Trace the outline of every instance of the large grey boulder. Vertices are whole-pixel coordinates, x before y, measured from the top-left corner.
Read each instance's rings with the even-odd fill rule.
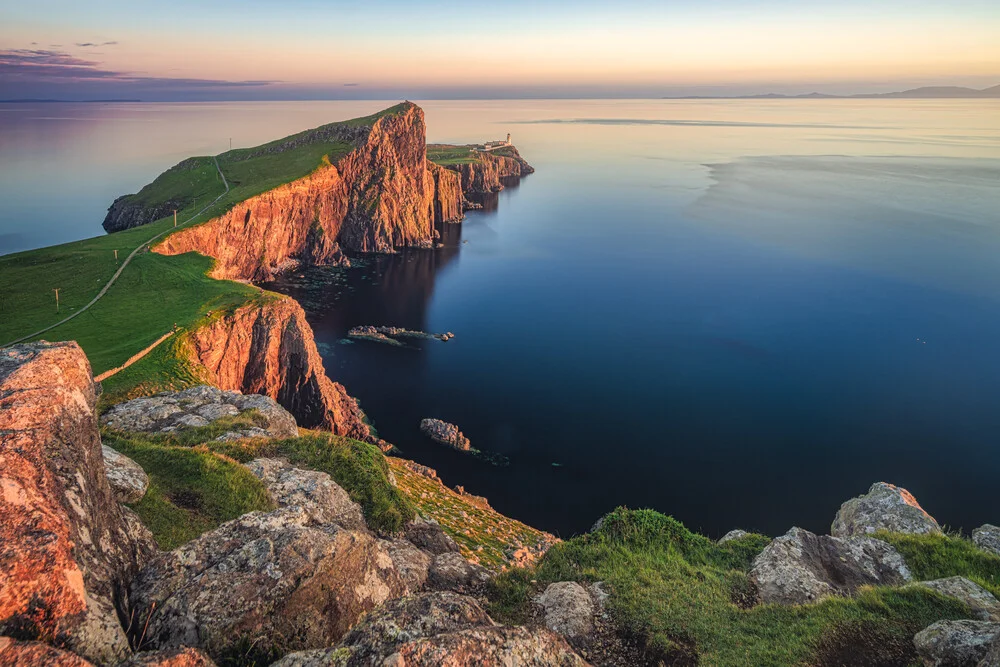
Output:
[[[394,539],[392,540],[384,540],[380,543],[392,559],[395,566],[406,584],[409,593],[416,593],[423,589],[428,579],[433,556],[427,552],[417,548],[414,544],[404,539]]]
[[[561,637],[545,629],[512,628],[496,625],[474,598],[447,592],[435,592],[392,601],[370,614],[335,647],[323,650],[297,652],[286,656],[271,667],[425,667],[477,665],[487,666],[536,667],[548,666],[581,667],[586,664]]]
[[[491,576],[488,570],[477,564],[467,561],[460,553],[448,552],[434,557],[428,573],[428,586],[434,590],[442,590],[458,592],[473,592],[478,590],[490,580]]]
[[[249,429],[224,434],[219,438],[225,440],[241,437],[262,437],[285,438],[298,436],[298,430],[295,418],[275,401],[267,396],[252,394],[245,395],[235,391],[225,391],[206,385],[201,385],[178,392],[165,392],[155,396],[138,398],[115,405],[100,418],[103,425],[125,431],[159,433],[167,433],[187,428],[203,427],[225,417],[233,417],[244,411],[253,410],[257,412],[260,423]]]
[[[458,553],[460,549],[457,543],[449,536],[445,532],[437,522],[418,517],[405,526],[405,537],[416,546],[434,555],[438,555],[450,552]]]
[[[740,529],[735,529],[728,532],[720,538],[717,542],[720,545],[724,544],[732,540],[739,539],[748,535],[748,532]]]
[[[863,537],[840,538],[816,535],[801,528],[792,528],[788,533],[772,541],[755,559],[750,570],[750,577],[758,588],[762,603],[797,604],[812,602],[831,595],[851,595],[862,585],[895,585],[909,581],[912,577],[901,555],[888,543],[873,538]]]
[[[1000,635],[998,635],[987,650],[986,654],[977,667],[1000,667]]]
[[[363,530],[367,528],[361,507],[350,499],[349,494],[333,480],[327,473],[297,468],[282,459],[258,458],[246,464],[250,471],[262,481],[277,505],[281,507],[298,506],[307,511],[315,524],[336,524],[349,529]]]
[[[102,445],[102,455],[108,481],[118,501],[124,503],[133,503],[142,499],[148,489],[149,479],[142,467],[133,460],[105,445]]]
[[[568,638],[573,645],[585,644],[595,628],[595,603],[587,589],[577,582],[565,581],[550,584],[534,601],[543,609],[545,627]]]
[[[918,582],[914,585],[931,589],[940,594],[959,600],[968,606],[977,620],[1000,622],[1000,602],[988,591],[974,582],[959,576],[954,576],[936,580]]]
[[[973,542],[981,549],[996,555],[1000,556],[1000,527],[990,524],[985,524],[973,531],[972,536]]]
[[[283,651],[332,646],[366,613],[406,591],[392,560],[370,534],[332,524],[316,524],[311,513],[302,507],[285,507],[272,512],[253,512],[226,523],[169,553],[162,554],[142,570],[130,589],[132,603],[146,628],[145,645],[152,649],[199,647],[217,660],[243,641],[252,641],[259,649]]]
[[[983,621],[966,620],[939,621],[920,632],[914,637],[914,644],[918,655],[926,667],[993,667],[983,663],[994,643],[1000,636],[1000,624]]]
[[[868,493],[845,502],[838,511],[831,528],[831,535],[838,537],[845,537],[871,534],[881,530],[912,534],[940,534],[942,531],[936,520],[923,510],[913,495],[905,489],[883,482],[876,482],[870,488]]]

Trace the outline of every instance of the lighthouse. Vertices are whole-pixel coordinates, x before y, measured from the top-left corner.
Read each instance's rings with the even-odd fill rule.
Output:
[[[511,134],[509,133],[507,133],[506,144],[509,145],[511,144]]]

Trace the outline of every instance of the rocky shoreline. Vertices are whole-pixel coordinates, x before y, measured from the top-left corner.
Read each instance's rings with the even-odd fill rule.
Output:
[[[348,338],[367,340],[398,346],[405,345],[397,339],[405,338],[430,339],[444,341],[450,340],[456,336],[452,332],[440,333],[432,333],[389,326],[378,326],[365,325],[352,327],[348,332]]]

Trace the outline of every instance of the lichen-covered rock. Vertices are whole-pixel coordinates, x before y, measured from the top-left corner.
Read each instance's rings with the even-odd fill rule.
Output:
[[[237,391],[224,391],[208,385],[201,385],[177,392],[166,392],[155,396],[138,398],[120,403],[109,409],[101,418],[103,424],[123,431],[163,433],[185,428],[205,426],[225,417],[233,417],[246,410],[256,410],[260,421],[259,427],[268,437],[281,438],[296,437],[298,433],[295,418],[270,397],[256,394],[245,395]]]
[[[182,648],[143,652],[135,654],[131,659],[118,667],[215,667],[215,662],[205,653],[197,649],[186,647]]]
[[[940,534],[941,530],[936,520],[923,510],[913,495],[903,488],[883,482],[877,482],[872,485],[867,494],[854,498],[843,503],[834,520],[831,530],[831,536],[842,537],[871,534],[881,530],[912,534]]]
[[[358,667],[375,665],[389,667],[458,666],[477,665],[482,667],[579,666],[587,664],[559,637],[546,629],[509,628],[496,625],[472,597],[437,591],[392,601],[370,615],[337,646],[326,650],[301,652],[286,656],[273,667]]]
[[[729,541],[741,538],[749,534],[748,532],[740,529],[735,529],[728,532],[718,540],[717,544],[724,544]]]
[[[594,631],[595,605],[589,591],[577,582],[567,581],[550,584],[541,596],[537,596],[536,601],[544,611],[544,623],[547,628],[568,638],[575,645],[586,642],[589,636]]]
[[[133,503],[142,499],[148,489],[149,479],[142,467],[131,459],[119,453],[106,445],[102,445],[102,454],[109,483],[117,499],[123,503]]]
[[[990,645],[984,657],[976,667],[1000,667],[1000,634],[997,636]]]
[[[40,342],[0,349],[0,517],[0,634],[15,634],[19,637],[42,637],[98,664],[114,663],[128,655],[129,647],[119,618],[127,618],[129,602],[125,594],[131,579],[155,549],[152,537],[116,499],[106,476],[95,409],[96,395],[89,363],[77,343],[51,343]]]
[[[436,419],[426,418],[420,421],[420,430],[428,437],[437,442],[461,451],[471,451],[471,442],[462,433],[456,425]]]
[[[1000,527],[990,524],[985,524],[972,531],[972,537],[973,541],[979,548],[996,555],[1000,556]]]
[[[491,576],[488,570],[477,564],[467,561],[460,553],[449,552],[434,556],[428,575],[428,586],[435,590],[445,590],[459,592],[470,592],[478,590],[490,580]]]
[[[750,577],[759,589],[761,599],[764,603],[801,604],[814,601],[830,595],[850,595],[861,585],[895,585],[909,581],[912,577],[901,555],[889,543],[869,537],[840,538],[816,535],[800,528],[792,528],[788,533],[775,539],[757,557],[751,566]]]
[[[383,547],[392,559],[396,567],[406,584],[409,593],[415,593],[422,590],[428,578],[433,556],[417,547],[406,539],[383,540]]]
[[[978,667],[987,655],[992,643],[1000,636],[1000,624],[982,621],[967,620],[939,621],[914,636],[914,644],[919,657],[927,667]]]
[[[461,547],[448,535],[444,531],[437,522],[424,519],[418,516],[405,527],[405,538],[421,549],[433,555],[438,555],[451,552],[458,553]]]
[[[74,654],[37,641],[20,641],[5,637],[0,637],[0,667],[26,667],[33,666],[56,667],[93,667],[90,662]]]
[[[349,494],[333,480],[327,473],[297,468],[285,461],[279,459],[257,458],[246,465],[251,472],[262,481],[277,505],[281,507],[298,506],[305,510],[315,524],[336,524],[346,528],[363,531],[367,529],[361,507],[350,499]]]
[[[917,582],[913,585],[928,588],[946,596],[954,598],[966,604],[970,609],[977,620],[1000,622],[1000,602],[987,590],[975,583],[963,577],[954,576],[946,578],[928,581]]]
[[[390,557],[367,532],[354,531],[332,524],[315,524],[310,513],[300,507],[285,507],[272,512],[253,512],[231,521],[168,553],[162,554],[142,570],[132,586],[133,601],[144,624],[149,618],[144,646],[157,649],[194,646],[217,658],[242,641],[249,641],[262,650],[285,651],[329,646],[337,642],[364,613],[405,592],[405,586]]]

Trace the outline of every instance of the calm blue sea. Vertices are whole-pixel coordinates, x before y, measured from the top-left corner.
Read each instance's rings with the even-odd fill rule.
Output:
[[[966,529],[1000,518],[1000,104],[996,100],[626,101],[426,102],[430,141],[469,142],[511,135],[537,172],[447,232],[443,249],[360,259],[351,271],[314,270],[290,276],[272,287],[299,298],[307,309],[330,375],[357,396],[382,435],[410,457],[436,468],[447,483],[487,497],[498,510],[565,536],[580,531],[614,506],[653,507],[715,537],[735,526],[777,534],[794,525],[826,531],[839,503],[880,479],[907,486],[943,524]],[[0,106],[0,253],[98,235],[105,208],[116,195],[131,192],[183,157],[254,144],[325,122],[370,113],[385,102]],[[451,342],[419,341],[402,348],[342,340],[350,326],[390,325],[457,334]],[[508,457],[506,467],[450,451],[423,438],[417,427],[424,416],[457,423],[477,449]]]

